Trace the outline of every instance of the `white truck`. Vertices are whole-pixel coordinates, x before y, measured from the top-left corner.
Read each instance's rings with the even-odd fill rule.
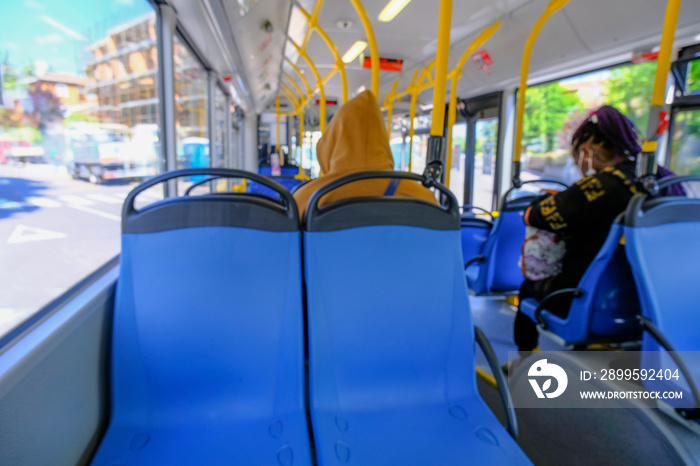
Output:
[[[157,174],[157,168],[158,130],[157,125],[137,125],[130,129],[124,125],[108,124],[97,124],[83,123],[71,127],[71,149],[66,158],[66,162],[69,173],[76,179],[86,179],[93,183],[99,183],[109,180],[149,177]]]

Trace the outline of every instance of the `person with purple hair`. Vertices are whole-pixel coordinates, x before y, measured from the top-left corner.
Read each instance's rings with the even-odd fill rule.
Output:
[[[580,125],[572,137],[572,157],[585,176],[563,192],[536,199],[523,216],[526,225],[555,234],[558,241],[565,242],[565,251],[561,260],[560,273],[540,280],[525,279],[520,291],[520,301],[531,296],[539,300],[553,291],[576,286],[603,244],[614,220],[622,212],[637,189],[635,178],[636,155],[641,151],[634,123],[613,107],[606,105],[593,112]],[[514,324],[514,339],[519,351],[528,352],[536,348],[538,341],[538,334],[535,322],[518,310]],[[562,296],[551,301],[547,308],[555,314],[563,317],[567,315],[572,300],[571,296]],[[665,195],[684,195],[683,189],[678,185],[669,188]],[[673,175],[672,171],[658,166],[657,178]]]

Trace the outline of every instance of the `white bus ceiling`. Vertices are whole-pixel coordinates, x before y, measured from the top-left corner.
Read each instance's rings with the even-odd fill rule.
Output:
[[[283,58],[286,35],[301,43],[308,24],[288,0],[235,1],[217,0],[171,0],[183,25],[201,47],[204,55],[221,75],[241,74],[240,84],[234,78],[235,86],[250,109],[257,113],[274,108],[274,97],[278,92],[282,70],[294,78],[303,90],[303,83]],[[656,47],[660,41],[666,2],[591,0],[573,0],[547,22],[537,40],[530,66],[530,84],[626,61],[632,58],[633,50]],[[523,45],[533,25],[548,4],[547,0],[473,0],[453,3],[450,63],[451,69],[472,40],[488,25],[501,20],[502,26],[486,44],[485,48],[493,59],[489,76],[468,61],[458,86],[458,97],[466,98],[517,86]],[[386,2],[365,2],[364,6],[373,26],[380,57],[404,59],[403,72],[380,72],[380,100],[389,92],[394,82],[399,79],[398,90],[406,89],[415,69],[422,69],[435,57],[438,25],[437,4],[431,0],[412,0],[390,23],[376,20]],[[319,11],[318,22],[335,44],[341,55],[357,40],[366,40],[366,33],[350,0],[326,0]],[[700,19],[700,1],[684,1],[681,6],[676,33],[676,48],[696,41]],[[335,61],[323,39],[314,31],[305,49],[323,77],[333,68]],[[349,97],[353,96],[361,86],[370,87],[371,71],[363,68],[359,58],[346,65]],[[316,85],[313,74],[305,61],[287,46],[286,54],[305,75],[312,88]],[[342,98],[341,78],[337,73],[324,87],[327,98]],[[419,94],[419,105],[432,105],[431,89]],[[316,2],[311,0],[297,2],[311,14]],[[350,26],[344,29],[337,24],[341,20],[350,20]]]

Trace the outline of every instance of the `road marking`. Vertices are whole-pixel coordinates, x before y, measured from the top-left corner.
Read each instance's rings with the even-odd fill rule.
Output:
[[[122,201],[114,197],[108,195],[102,194],[91,194],[87,195],[87,197],[93,200],[107,203],[112,204],[118,204],[122,203]]]
[[[61,207],[62,204],[55,200],[50,198],[44,197],[39,197],[33,196],[35,197],[28,197],[25,202],[35,206],[49,208]]]
[[[88,213],[112,220],[121,221],[121,217],[116,215],[109,214],[98,210],[83,206],[79,205],[75,205],[69,204],[68,207]]]
[[[66,234],[23,225],[17,225],[17,226],[10,236],[7,241],[8,244],[14,244],[35,241],[40,241],[44,240],[65,238]]]
[[[58,197],[60,200],[70,205],[71,207],[75,205],[84,206],[96,204],[92,201],[82,197],[71,195],[63,195]]]
[[[9,210],[20,209],[24,207],[21,203],[16,202],[7,200],[8,199],[0,199],[0,209],[7,210]]]
[[[129,193],[128,192],[126,193],[114,193],[113,195],[121,201],[119,202],[123,202],[125,200]]]

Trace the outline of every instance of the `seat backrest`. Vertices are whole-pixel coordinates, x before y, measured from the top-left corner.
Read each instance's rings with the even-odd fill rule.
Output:
[[[296,206],[290,194],[282,187],[259,176],[235,170],[207,169],[170,172],[141,185],[127,197],[123,213],[121,270],[118,282],[114,317],[112,367],[112,422],[133,423],[147,420],[149,424],[205,426],[230,420],[274,417],[276,413],[303,412],[303,351],[300,236]],[[137,211],[133,207],[134,198],[145,189],[174,177],[192,174],[252,179],[280,193],[280,202],[244,194],[209,195],[168,198]]]
[[[679,352],[696,384],[700,381],[700,342],[697,337],[697,329],[700,316],[697,311],[700,294],[698,283],[698,265],[700,261],[700,199],[669,197],[650,199],[646,194],[638,193],[630,202],[625,214],[625,231],[626,249],[636,284],[639,291],[642,314],[657,328],[673,349]],[[642,341],[641,368],[680,374],[684,373],[646,331]],[[683,374],[678,379],[648,380],[643,383],[650,390],[680,390],[684,392],[682,399],[668,401],[672,406],[689,407],[689,400],[693,400],[687,380]],[[673,183],[684,181],[700,181],[700,176],[666,178],[659,183],[660,190]]]
[[[639,299],[622,241],[622,216],[612,224],[605,242],[579,282],[578,288],[585,292],[581,297],[573,300],[567,319],[570,329],[568,335],[560,335],[568,341],[592,341],[599,337],[611,337],[617,339],[637,338],[640,334],[636,316],[640,313]]]
[[[631,201],[626,212],[624,233],[626,242],[626,249],[640,296],[642,314],[655,325],[678,351],[699,351],[700,345],[697,336],[697,324],[700,320],[697,306],[700,301],[700,287],[698,283],[698,269],[700,262],[700,199],[667,197],[649,200],[646,195],[638,194]],[[645,334],[644,349],[654,350],[659,347]],[[677,180],[700,180],[700,177],[681,177]],[[670,180],[662,184],[668,185]]]
[[[493,225],[493,221],[489,219],[477,217],[470,209],[474,207],[465,206],[465,211],[461,217],[461,238],[463,259],[465,264],[474,257],[481,255]]]
[[[317,207],[322,196],[347,182],[365,177],[425,180],[421,176],[400,172],[368,172],[353,174],[325,185],[311,197],[305,216],[304,253],[308,308],[310,385],[312,415],[316,410],[353,411],[380,407],[386,409],[441,403],[475,393],[474,335],[463,268],[460,240],[460,219],[455,197],[443,187],[438,188],[447,196],[450,206],[446,208],[419,200],[386,197],[348,199]]]

